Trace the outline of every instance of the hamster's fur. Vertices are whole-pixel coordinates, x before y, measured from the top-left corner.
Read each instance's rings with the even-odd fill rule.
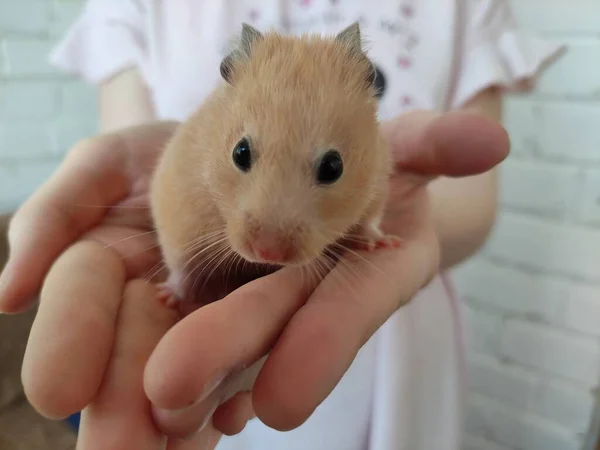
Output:
[[[169,284],[179,298],[189,296],[193,280],[208,278],[218,264],[228,264],[233,268],[249,267],[248,262],[275,265],[306,264],[319,257],[327,246],[341,239],[351,230],[362,237],[367,248],[394,246],[399,240],[379,232],[379,222],[386,199],[391,165],[386,144],[379,131],[373,67],[363,51],[358,23],[353,24],[332,38],[316,35],[286,36],[273,32],[263,33],[244,23],[239,44],[221,64],[222,82],[191,117],[179,127],[160,160],[151,185],[151,208],[165,262],[171,273]],[[320,183],[316,175],[328,150],[336,151],[344,165],[340,177],[331,183]],[[245,137],[251,157],[250,168],[243,170],[234,162],[233,151]]]

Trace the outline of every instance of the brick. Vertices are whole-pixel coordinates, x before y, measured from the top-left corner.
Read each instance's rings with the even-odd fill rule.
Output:
[[[600,343],[593,339],[585,337],[575,336],[573,334],[554,329],[544,325],[531,323],[519,320],[507,320],[504,326],[501,347],[501,355],[526,366],[531,367],[584,384],[591,385],[596,383],[600,374]]]
[[[57,93],[55,83],[46,81],[12,81],[8,82],[4,82],[0,91],[0,120],[5,119],[25,119],[29,120],[46,119],[53,117],[56,113],[57,107]]]
[[[511,148],[510,158],[521,157],[532,155],[534,146],[537,142],[537,136],[535,132],[535,110],[531,107],[531,101],[528,99],[525,100],[521,97],[508,94],[504,97],[502,122],[510,136]]]
[[[493,442],[487,440],[481,437],[475,436],[468,435],[464,436],[462,450],[514,450],[509,448]]]
[[[83,6],[83,2],[77,0],[73,1],[55,1],[52,5],[52,18],[51,33],[55,36],[62,36],[73,23]]]
[[[0,126],[0,161],[4,158],[8,157],[13,158],[29,158],[39,156],[43,157],[51,153],[53,149],[53,141],[50,126],[46,123],[42,122],[24,121],[6,122]]]
[[[494,308],[498,313],[507,316],[520,315],[553,323],[562,323],[562,314],[565,296],[569,285],[562,281],[555,280],[549,277],[525,272],[514,267],[502,266],[482,258],[478,258],[470,261],[455,272],[454,277],[459,294]]]
[[[510,0],[513,12],[519,24],[524,28],[533,32],[550,33],[554,34],[559,33],[571,35],[597,35],[600,31],[600,4],[595,0],[579,0],[575,3],[563,0]]]
[[[581,437],[552,423],[540,423],[533,418],[525,424],[532,428],[527,431],[525,441],[522,448],[529,450],[580,450],[583,443]]]
[[[570,205],[575,201],[578,184],[579,171],[575,168],[535,161],[522,161],[509,159],[502,164],[500,171],[500,198],[502,205],[522,210],[555,217],[564,217]]]
[[[32,38],[8,38],[3,42],[8,63],[6,71],[10,76],[46,75],[57,73],[47,62],[48,56],[52,44],[45,40]]]
[[[567,46],[567,50],[551,65],[547,69],[539,79],[536,88],[536,96],[566,97],[572,99],[578,98],[587,100],[591,98],[600,99],[600,60],[597,56],[600,52],[600,38],[560,39],[549,39],[550,42],[556,42]],[[575,70],[579,67],[585,67],[585,70]]]
[[[490,354],[496,353],[501,333],[502,322],[500,318],[494,315],[465,306],[464,313],[466,328],[466,336],[465,338],[468,348],[472,351],[480,352]]]
[[[56,154],[61,155],[65,153],[75,144],[82,139],[97,134],[97,124],[94,117],[89,117],[85,115],[80,119],[76,119],[69,115],[69,119],[64,119],[56,123],[53,130],[55,144]]]
[[[574,433],[569,431],[558,425],[544,421],[533,416],[524,414],[513,409],[505,407],[493,401],[476,394],[471,394],[468,401],[467,420],[467,433],[477,436],[483,437],[487,440],[510,448],[532,450],[581,450],[581,439]]]
[[[0,164],[0,195],[0,212],[8,212],[12,211],[16,208],[26,199],[55,171],[59,164],[59,160],[54,161],[38,162],[29,162],[21,164],[10,165],[6,164]]]
[[[6,53],[5,44],[4,46],[4,41],[0,40],[0,74],[4,74],[8,72],[8,57]]]
[[[568,428],[576,433],[584,434],[588,429],[593,412],[595,404],[594,398],[590,390],[559,380],[554,380],[548,379],[541,383],[532,403],[531,411],[543,417],[550,419]]]
[[[572,285],[567,291],[565,296],[566,304],[564,315],[564,325],[570,329],[596,336],[600,336],[600,285],[579,285]]]
[[[76,117],[95,116],[97,113],[97,91],[95,87],[86,84],[80,81],[68,81],[60,84],[61,112],[62,116],[67,117]]]
[[[20,33],[24,34],[41,33],[48,30],[50,21],[50,2],[47,0],[19,0],[18,3],[13,0],[0,0],[0,29],[5,33]]]
[[[584,171],[581,180],[581,187],[577,196],[578,200],[577,208],[574,212],[575,218],[578,222],[596,226],[600,225],[600,169],[595,168],[591,168]]]
[[[505,103],[506,109],[504,116],[505,126],[510,135],[512,144],[516,155],[534,155],[540,158],[560,161],[600,161],[600,129],[597,125],[600,121],[600,105],[593,103],[585,103],[536,100],[528,96],[510,96]]]
[[[588,104],[579,103],[541,102],[538,109],[537,122],[535,131],[539,137],[539,156],[556,158],[562,160],[576,159],[586,161],[590,160],[599,161],[600,157],[598,150],[600,146],[600,105],[592,103]]]
[[[469,371],[470,389],[486,396],[486,397],[495,399],[523,410],[527,409],[533,398],[537,384],[538,378],[530,373],[517,367],[501,363],[493,358],[478,354],[474,354],[469,359]]]
[[[486,252],[493,256],[498,257],[510,262],[523,264],[539,270],[560,273],[570,276],[598,281],[600,277],[600,267],[598,263],[598,256],[600,252],[600,229],[593,229],[546,221],[540,219],[503,212],[499,217],[486,247]]]

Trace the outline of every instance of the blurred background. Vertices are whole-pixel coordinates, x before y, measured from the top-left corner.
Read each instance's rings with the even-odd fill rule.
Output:
[[[600,0],[512,0],[514,11],[523,27],[569,44],[569,52],[545,73],[535,93],[509,96],[505,103],[504,122],[512,139],[512,154],[501,170],[501,214],[490,242],[482,252],[454,273],[465,308],[471,386],[465,450],[594,450],[599,429],[600,363]],[[0,213],[10,213],[54,171],[67,149],[78,140],[96,132],[96,98],[92,88],[57,73],[46,63],[49,50],[80,9],[81,0],[0,0]],[[74,449],[74,437],[66,426],[41,420],[27,405],[20,390],[19,365],[27,334],[27,315],[17,319],[0,318],[0,449]],[[5,250],[0,242],[0,267]]]

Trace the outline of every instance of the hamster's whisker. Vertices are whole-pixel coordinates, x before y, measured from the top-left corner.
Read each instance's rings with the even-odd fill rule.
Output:
[[[346,259],[342,253],[336,252],[333,248],[326,249],[329,253],[328,257],[334,265],[337,270],[332,270],[333,276],[337,276],[341,277],[342,282],[347,285],[351,285],[356,280],[360,280],[364,275],[351,263]],[[335,259],[332,257],[330,255],[334,255]],[[345,274],[348,274],[346,279]]]
[[[184,247],[184,253],[191,253],[195,252],[200,248],[208,245],[216,240],[220,240],[219,238],[227,237],[224,232],[220,232],[206,236],[201,237],[203,238],[196,239],[188,244],[188,245]]]
[[[189,292],[196,293],[195,287],[199,279],[201,279],[203,273],[207,266],[208,265],[204,263],[207,259],[213,257],[222,250],[218,248],[211,251],[213,252],[205,256],[204,258],[190,270],[184,281],[186,281],[190,276],[195,276],[194,280]]]
[[[139,251],[124,255],[122,255],[122,258],[125,259],[132,258],[132,257],[140,255],[140,254],[156,248],[160,246],[161,245],[157,243],[155,244],[150,246],[139,250]]]
[[[194,273],[203,265],[202,269],[198,275],[199,278],[203,274],[205,270],[211,266],[215,259],[216,259],[224,252],[230,247],[226,244],[213,250],[210,254],[206,255],[200,263],[196,267]]]
[[[165,259],[163,259],[153,266],[143,277],[147,281],[145,282],[150,282],[154,277],[158,275],[158,273],[165,268],[166,268],[166,264],[164,260]]]
[[[228,238],[224,238],[204,248],[190,258],[190,259],[186,264],[184,268],[188,266],[199,256],[204,256],[197,263],[192,270],[189,270],[184,282],[193,274],[195,274],[204,264],[204,267],[199,275],[201,275],[206,267],[207,260],[212,260],[216,254],[217,255],[221,252],[223,247],[220,247],[219,244],[221,244]],[[206,254],[204,253],[209,252]]]
[[[352,254],[375,269],[376,270],[381,274],[385,276],[388,276],[383,271],[372,262],[362,256],[341,243],[335,242],[333,246],[340,249]]]
[[[215,253],[218,252],[220,247],[212,248],[214,246],[219,244],[219,241],[210,246],[202,249],[196,254],[191,257],[184,266],[183,272],[187,274],[181,284],[185,286],[187,281],[190,276],[194,275],[203,264],[208,259]],[[199,261],[193,264],[192,268],[187,269],[198,256],[202,256]]]
[[[182,270],[184,270],[198,257],[207,251],[216,246],[217,246],[222,243],[228,239],[227,237],[224,237],[204,247],[197,252],[193,254],[185,264]]]
[[[222,229],[218,229],[220,230],[215,230],[211,232],[201,235],[191,240],[187,245],[190,245],[194,243],[211,237],[217,235],[224,234],[226,230]]]
[[[219,260],[214,266],[212,270],[209,274],[205,279],[205,281],[201,289],[202,290],[206,284],[206,283],[216,271],[227,259],[230,256],[234,253],[232,249],[228,245],[225,249],[225,250]]]
[[[231,253],[233,257],[230,258],[229,261],[228,265],[226,269],[227,274],[226,275],[225,284],[227,285],[229,280],[229,276],[233,273],[234,277],[237,272],[237,267],[241,258],[241,256],[236,252],[232,249]]]
[[[359,237],[354,237],[350,235],[344,235],[342,239],[346,241],[357,243],[363,243],[363,245],[365,241],[363,237],[362,239]]]
[[[225,275],[225,286],[228,286],[229,277],[231,273],[231,270],[237,258],[237,254],[230,248],[221,264],[225,264],[222,271]]]
[[[195,258],[204,251],[209,248],[226,240],[227,239],[226,235],[225,237],[214,236],[213,238],[204,240],[201,242],[196,243],[188,249],[184,251],[184,254],[193,255],[191,258]]]
[[[322,268],[321,265],[322,264],[319,258],[315,258],[313,264],[306,266],[311,270],[311,274],[314,275],[315,280],[316,284],[322,281],[323,277],[321,273]]]
[[[236,252],[234,252],[236,257],[235,259],[234,257],[235,267],[233,270],[234,274],[239,272],[240,268],[239,270],[240,263],[242,263],[242,272],[244,269],[244,264],[243,264],[246,260],[240,255]]]
[[[138,206],[116,205],[92,205],[78,204],[73,205],[76,207],[85,208],[108,209],[129,209],[144,210],[148,210],[151,208],[148,206]]]
[[[317,267],[320,269],[318,282],[319,281],[320,282],[327,277],[335,265],[331,263],[332,262],[328,260],[326,256],[322,256],[318,258],[317,259]]]
[[[223,230],[219,230],[200,236],[197,238],[193,239],[184,246],[183,249],[185,251],[193,251],[195,247],[211,239],[213,239],[226,234],[224,228]]]
[[[316,259],[313,264],[310,264],[302,267],[305,270],[301,271],[308,276],[311,284],[318,284],[321,280],[317,269],[318,263]]]
[[[213,258],[207,263],[205,267],[213,266],[213,268],[208,275],[204,278],[204,282],[200,289],[201,292],[206,285],[206,284],[212,275],[217,269],[223,261],[229,254],[232,250],[229,246],[225,246],[219,250]],[[196,279],[192,288],[195,293],[195,286],[204,271],[204,268],[200,273]],[[218,258],[220,258],[218,262],[213,265],[213,262]]]
[[[141,233],[126,237],[110,244],[104,246],[105,249],[114,247],[118,244],[132,239],[144,236],[150,234],[156,233],[155,229],[150,231]]]

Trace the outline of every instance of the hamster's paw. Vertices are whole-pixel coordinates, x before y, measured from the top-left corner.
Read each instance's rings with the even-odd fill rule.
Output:
[[[177,308],[181,300],[178,295],[175,288],[168,282],[164,282],[157,285],[158,292],[157,293],[157,297],[159,301],[169,308]]]
[[[402,243],[402,239],[394,235],[386,235],[376,226],[372,225],[368,225],[361,230],[361,241],[352,244],[362,250],[373,251],[376,249],[389,249],[400,248]]]

